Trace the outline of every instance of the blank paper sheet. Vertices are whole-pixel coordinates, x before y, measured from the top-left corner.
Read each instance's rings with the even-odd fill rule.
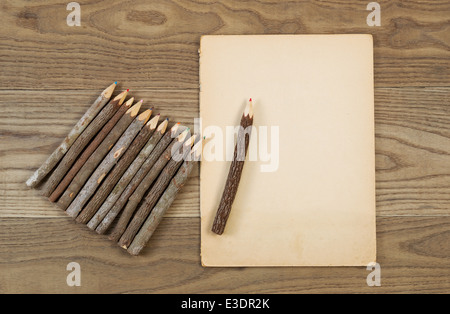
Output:
[[[372,35],[245,35],[205,36],[201,38],[200,57],[200,113],[203,135],[207,136],[200,173],[201,213],[201,257],[203,266],[365,266],[376,259],[374,105],[373,74],[373,52]],[[231,127],[238,126],[246,103],[251,96],[254,104],[254,131],[251,137],[252,160],[247,156],[235,201],[223,235],[215,235],[211,229],[231,164],[226,153],[233,149],[234,138],[230,134]]]

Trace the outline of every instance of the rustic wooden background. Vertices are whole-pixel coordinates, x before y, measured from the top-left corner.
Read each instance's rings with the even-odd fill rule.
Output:
[[[450,1],[381,1],[381,27],[369,27],[366,23],[368,1],[287,1],[133,0],[81,0],[81,27],[69,27],[66,23],[68,1],[2,0],[0,7],[0,293],[229,293],[321,293],[450,292]],[[365,267],[319,268],[203,268],[200,263],[199,177],[196,171],[141,256],[132,257],[108,240],[75,223],[62,212],[25,185],[25,181],[56,147],[103,88],[116,80],[120,81],[119,89],[130,88],[132,94],[174,121],[191,124],[198,113],[198,52],[200,36],[204,34],[280,34],[370,33],[374,35],[376,124],[377,222],[378,260],[381,266],[381,287],[367,287],[365,278],[369,273]],[[81,266],[81,287],[68,287],[66,264],[77,261]]]

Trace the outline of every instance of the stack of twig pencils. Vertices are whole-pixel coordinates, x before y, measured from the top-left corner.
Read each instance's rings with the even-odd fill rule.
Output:
[[[190,136],[190,129],[177,123],[169,128],[169,118],[162,120],[159,114],[152,116],[154,108],[141,111],[143,100],[134,103],[134,97],[127,99],[128,89],[113,97],[117,81],[103,91],[59,146],[28,180],[26,184],[33,188],[41,187],[42,194],[52,202],[56,202],[68,215],[100,234],[109,233],[109,238],[117,243],[133,255],[138,255],[146,245],[167,209],[169,208],[190,174],[195,163],[200,160],[202,141],[195,135]]]

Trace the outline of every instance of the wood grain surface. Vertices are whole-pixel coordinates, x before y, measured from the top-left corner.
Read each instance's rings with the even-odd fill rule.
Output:
[[[382,217],[377,220],[377,231],[379,254],[378,260],[382,268],[381,287],[372,288],[366,285],[366,276],[370,273],[363,267],[324,267],[205,268],[201,267],[199,259],[199,218],[165,218],[140,256],[133,257],[103,236],[99,236],[84,226],[75,223],[65,217],[36,219],[30,218],[0,218],[1,236],[0,263],[8,265],[8,271],[1,274],[0,290],[11,292],[26,292],[45,291],[56,293],[169,293],[329,293],[362,292],[366,293],[399,292],[441,292],[450,290],[448,261],[450,226],[450,217]],[[68,273],[65,268],[68,262],[79,261],[81,268],[81,287],[67,287],[65,280]]]
[[[68,27],[66,4],[55,0],[44,1],[4,0],[0,6],[0,186],[0,293],[193,293],[341,293],[346,292],[377,293],[450,293],[450,100],[450,1],[381,1],[381,27],[369,27],[366,23],[368,1],[213,1],[163,0],[147,1],[91,0],[81,1],[81,27]],[[370,271],[360,267],[316,268],[203,268],[200,263],[199,172],[197,166],[141,256],[133,257],[106,238],[69,219],[62,211],[25,185],[26,180],[59,144],[105,86],[119,80],[117,91],[130,88],[130,95],[144,100],[144,109],[154,107],[154,113],[191,127],[198,116],[198,53],[200,36],[208,34],[327,34],[331,33],[372,33],[374,40],[376,147],[377,239],[378,261],[382,268],[381,287],[368,287],[365,280]],[[66,264],[78,261],[82,271],[81,287],[68,287]]]
[[[4,0],[1,5],[0,16],[3,26],[0,30],[0,47],[3,70],[0,76],[1,89],[63,89],[72,88],[83,89],[99,86],[99,82],[134,81],[132,88],[161,89],[196,89],[198,85],[198,54],[200,35],[215,34],[368,33],[374,34],[375,72],[377,87],[410,86],[447,86],[450,80],[449,23],[450,4],[447,0],[425,1],[379,1],[382,8],[381,27],[368,27],[366,22],[368,1],[265,1],[221,1],[157,0],[153,1],[89,0],[78,1],[81,6],[81,27],[67,27],[65,3],[55,0],[32,2],[24,0]],[[109,67],[114,66],[115,71],[104,71]]]

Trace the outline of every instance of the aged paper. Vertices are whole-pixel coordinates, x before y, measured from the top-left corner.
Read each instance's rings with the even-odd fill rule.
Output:
[[[208,136],[201,165],[201,257],[203,266],[364,266],[376,260],[374,112],[373,68],[373,47],[371,35],[235,35],[229,36],[202,36],[200,51],[200,112],[203,134]],[[251,96],[254,104],[254,126],[250,146],[254,153],[251,160],[246,160],[239,188],[224,234],[219,236],[211,232],[212,223],[223,191],[230,164],[226,159],[227,147],[233,147],[233,137],[228,135],[230,126],[238,126],[246,103]],[[224,147],[219,147],[221,136]]]

